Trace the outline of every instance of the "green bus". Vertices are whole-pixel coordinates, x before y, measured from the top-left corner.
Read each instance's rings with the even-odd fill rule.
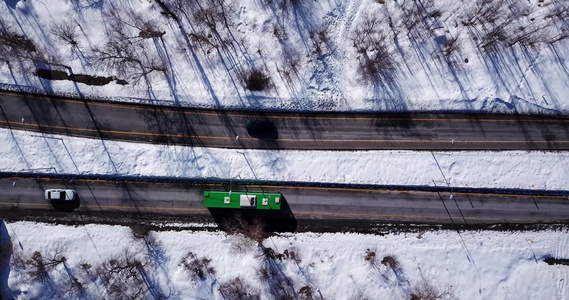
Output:
[[[204,191],[204,207],[211,208],[222,208],[245,209],[281,210],[282,196],[280,193],[247,192],[231,191],[227,192],[217,191]]]

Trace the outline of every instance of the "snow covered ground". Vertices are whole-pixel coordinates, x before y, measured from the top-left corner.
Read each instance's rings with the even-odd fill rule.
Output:
[[[220,1],[168,1],[170,15],[156,1],[38,0],[4,0],[0,5],[0,86],[10,89],[198,107],[344,111],[467,111],[568,114],[569,110],[569,70],[566,62],[569,48],[568,1],[553,0],[505,1],[369,1],[274,1],[270,0]],[[546,257],[569,258],[567,229],[520,232],[450,231],[390,234],[382,236],[354,234],[279,234],[263,241],[263,246],[220,232],[151,232],[146,238],[134,238],[128,227],[89,225],[74,227],[21,222],[2,225],[2,254],[9,236],[14,246],[9,265],[2,259],[2,299],[101,299],[118,299],[117,292],[134,293],[141,287],[146,298],[195,299],[224,299],[237,287],[263,300],[283,295],[311,299],[404,299],[428,286],[452,299],[566,299],[569,294],[567,266],[550,266],[541,261]],[[234,150],[158,146],[66,137],[0,129],[0,171],[28,171],[68,173],[240,178],[356,183],[462,186],[564,190],[569,179],[568,152],[434,152],[388,151],[336,152]],[[110,83],[100,86],[39,78],[34,74],[43,69],[62,72],[58,76],[77,74],[108,77]],[[252,71],[259,71],[269,80],[262,91],[252,91],[246,87]],[[127,259],[134,265],[133,273],[121,273],[104,281],[113,266],[122,266]],[[39,263],[62,257],[67,259],[45,272],[34,272]],[[389,254],[401,264],[393,269],[380,263]],[[263,255],[263,247],[284,255],[282,260]],[[45,281],[29,279],[46,273]]]
[[[0,171],[17,172],[23,171],[47,173],[88,174],[104,174],[134,176],[157,176],[191,178],[255,179],[273,181],[293,181],[404,185],[438,186],[471,187],[566,190],[569,179],[569,152],[513,151],[492,152],[488,151],[435,152],[405,151],[290,151],[240,150],[157,145],[88,139],[15,130],[0,129],[0,140],[4,141],[0,146]]]
[[[549,257],[569,257],[569,235],[567,230],[554,229],[522,232],[501,232],[479,231],[472,232],[436,231],[377,235],[325,233],[280,234],[265,239],[261,246],[253,241],[220,232],[149,232],[146,237],[134,237],[130,227],[98,225],[70,226],[40,224],[29,222],[2,223],[2,237],[5,243],[8,235],[14,245],[8,279],[2,275],[2,281],[7,280],[9,291],[3,291],[4,300],[11,294],[19,299],[117,299],[122,295],[127,300],[140,289],[148,299],[277,299],[287,295],[292,299],[410,299],[410,295],[424,293],[429,286],[445,299],[566,299],[569,295],[569,267],[561,265],[548,265],[542,260]],[[41,254],[41,260],[36,256],[35,266],[38,261],[49,262],[65,260],[41,273],[34,265],[33,254],[38,250]],[[381,263],[387,255],[393,257],[398,265],[390,267]],[[117,267],[123,267],[134,272],[119,271]],[[44,274],[45,281],[40,281],[38,273]],[[244,293],[241,298],[234,297],[238,293]],[[109,276],[108,283],[103,280],[104,276]]]
[[[355,0],[351,1],[233,0],[167,1],[168,12],[156,0],[124,0],[109,2],[90,0],[68,1],[64,0],[34,1],[5,0],[0,7],[1,33],[5,40],[0,47],[4,58],[0,62],[0,82],[8,87],[125,100],[148,99],[167,104],[199,107],[357,111],[405,111],[446,110],[527,113],[567,113],[569,109],[569,70],[566,62],[569,48],[568,2],[558,0],[498,1],[456,1],[452,0],[396,1]],[[62,71],[64,76],[82,74],[110,77],[110,84],[97,86],[63,80],[41,79],[35,75],[39,69]],[[260,71],[268,80],[266,88],[256,92],[246,87],[251,71]],[[117,78],[129,82],[122,86]]]

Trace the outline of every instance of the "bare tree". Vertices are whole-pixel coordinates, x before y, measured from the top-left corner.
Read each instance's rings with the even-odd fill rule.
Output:
[[[16,61],[24,58],[28,58],[33,56],[37,49],[35,43],[30,39],[24,35],[18,33],[8,24],[0,19],[0,59],[5,61],[9,63],[11,59]]]
[[[391,52],[390,52],[386,43],[386,37],[381,29],[381,25],[383,21],[380,16],[378,11],[373,11],[363,15],[360,22],[355,28],[352,39],[353,45],[359,55],[359,70],[364,79],[370,81],[375,81],[387,79],[389,73],[393,71],[396,67],[396,63]]]
[[[166,73],[168,69],[166,64],[152,47],[156,47],[151,43],[144,42],[148,38],[160,38],[164,33],[159,31],[153,20],[146,20],[138,13],[131,9],[124,11],[120,11],[114,6],[104,13],[105,17],[111,25],[107,33],[108,39],[106,43],[101,46],[96,46],[91,49],[92,54],[92,59],[106,70],[107,72],[116,73],[119,77],[128,78],[136,85],[142,77],[149,84],[148,75],[154,72]]]
[[[50,32],[54,35],[61,41],[73,47],[80,47],[79,40],[79,35],[77,31],[78,24],[72,20],[68,19],[58,23],[54,23],[51,25]]]
[[[104,262],[97,268],[96,273],[101,280],[111,298],[116,299],[144,299],[146,293],[148,289],[142,274],[148,262],[127,251],[125,251],[122,256],[116,256]]]
[[[45,282],[49,277],[49,272],[53,269],[58,265],[65,262],[66,258],[60,255],[59,248],[49,257],[47,259],[43,257],[42,253],[36,250],[30,259],[26,261],[26,264],[30,266],[28,273],[32,279],[37,280],[41,282]]]

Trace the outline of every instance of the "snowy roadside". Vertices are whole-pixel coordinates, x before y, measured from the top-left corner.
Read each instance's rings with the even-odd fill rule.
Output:
[[[561,114],[569,113],[567,52],[569,41],[567,19],[569,12],[565,1],[479,1],[459,2],[451,0],[429,1],[419,5],[412,1],[335,1],[289,2],[244,0],[210,1],[166,1],[167,5],[160,5],[160,1],[121,0],[112,2],[52,0],[48,2],[13,0],[1,4],[0,84],[12,89],[130,101],[140,101],[196,107],[243,109],[341,111],[453,111]],[[105,84],[86,81],[84,75],[111,81]],[[251,78],[261,79],[260,85],[254,86]],[[71,77],[84,79],[78,83],[70,81]]]
[[[515,151],[466,151],[460,152],[428,151],[289,151],[242,150],[156,145],[89,139],[5,129],[0,129],[0,140],[5,141],[0,146],[0,171],[13,172],[25,171],[76,174],[102,174],[132,176],[160,176],[190,178],[254,179],[272,181],[293,181],[422,186],[447,185],[456,187],[565,190],[569,181],[569,152]]]
[[[409,299],[411,294],[427,293],[431,289],[444,299],[518,299],[522,298],[565,299],[569,293],[565,278],[569,275],[569,267],[561,265],[549,265],[542,260],[550,257],[569,258],[569,235],[566,229],[512,232],[480,231],[461,232],[440,230],[379,235],[326,233],[322,234],[308,233],[280,234],[267,238],[257,245],[254,241],[220,232],[197,232],[151,231],[142,235],[133,227],[101,225],[88,225],[74,227],[27,222],[2,223],[3,246],[9,241],[15,246],[9,254],[12,261],[3,296],[13,295],[20,299],[87,298],[131,296],[139,291],[148,297],[166,296],[172,299],[225,299],[232,293],[249,294],[249,299],[271,299],[286,296],[303,299]],[[38,262],[50,264],[47,270],[38,269]],[[139,272],[129,272],[133,263]],[[48,282],[40,280],[45,273]]]

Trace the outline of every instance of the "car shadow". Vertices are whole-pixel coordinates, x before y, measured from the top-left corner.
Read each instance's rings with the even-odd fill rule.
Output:
[[[249,120],[246,125],[247,133],[252,137],[263,140],[267,140],[272,141],[277,140],[279,136],[277,128],[272,121],[256,120]]]
[[[58,211],[65,212],[71,212],[76,209],[79,208],[80,204],[80,198],[78,194],[74,200],[60,201],[62,200],[51,200],[50,203],[53,208]]]

